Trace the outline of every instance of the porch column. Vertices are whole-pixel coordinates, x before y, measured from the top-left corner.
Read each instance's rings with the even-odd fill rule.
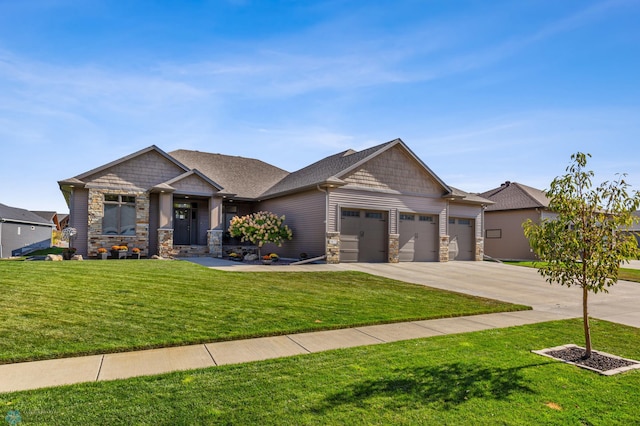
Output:
[[[222,222],[222,198],[218,197],[211,197],[209,202],[210,214],[210,229],[222,229],[224,225]]]
[[[166,229],[173,229],[173,193],[161,192],[159,198],[159,206],[160,210],[159,219],[159,228]]]

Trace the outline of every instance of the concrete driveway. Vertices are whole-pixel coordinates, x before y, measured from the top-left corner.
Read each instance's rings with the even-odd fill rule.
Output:
[[[356,270],[395,279],[463,293],[531,306],[535,310],[582,317],[582,290],[577,287],[568,288],[557,284],[549,284],[539,275],[536,269],[489,262],[465,262],[455,261],[442,263],[358,264],[345,264],[335,265],[343,269]],[[589,294],[589,316],[640,328],[640,283],[621,281],[608,289],[609,293]]]
[[[215,269],[241,271],[313,271],[354,270],[399,280],[463,293],[531,306],[535,310],[577,317],[582,317],[582,293],[579,287],[566,288],[557,284],[550,285],[539,275],[536,269],[490,262],[456,261],[442,263],[432,262],[400,263],[396,264],[382,263],[344,263],[336,265],[307,265],[293,266],[289,265],[277,266],[246,265],[214,259],[191,259],[192,260]],[[609,293],[589,294],[589,316],[640,328],[640,283],[620,281],[614,286],[609,288]],[[627,267],[640,268],[640,261],[632,261]]]

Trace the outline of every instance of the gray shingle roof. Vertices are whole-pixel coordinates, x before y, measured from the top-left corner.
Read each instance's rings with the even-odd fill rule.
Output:
[[[4,220],[10,221],[30,223],[53,225],[53,223],[30,211],[23,209],[12,207],[2,204],[0,204],[0,220],[6,221]]]
[[[46,220],[50,221],[52,224],[57,213],[54,211],[30,211],[33,213],[41,217]]]
[[[256,199],[269,188],[287,176],[288,172],[259,160],[241,157],[187,150],[176,150],[168,154],[191,169],[196,169],[223,188],[224,192],[234,194],[239,198]]]
[[[487,207],[486,211],[514,210],[519,209],[542,208],[547,208],[550,202],[543,191],[515,182],[511,182],[507,181],[497,188],[478,194],[482,197],[492,200],[495,204]]]
[[[347,150],[325,158],[288,175],[264,193],[262,197],[267,197],[297,190],[303,188],[313,187],[331,181],[340,182],[339,176],[348,169],[391,144],[397,143],[397,139],[361,151]]]
[[[450,187],[451,191],[451,195],[456,198],[458,198],[458,202],[459,201],[476,204],[483,204],[488,206],[493,204],[493,201],[480,195],[467,192],[454,187]]]

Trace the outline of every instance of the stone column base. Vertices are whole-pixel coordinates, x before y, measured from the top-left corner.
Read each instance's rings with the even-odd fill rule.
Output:
[[[389,263],[399,263],[399,234],[389,234],[388,260]]]
[[[174,253],[173,244],[173,229],[158,229],[158,254],[160,257],[167,258],[173,257]]]
[[[326,245],[326,260],[327,264],[336,264],[340,263],[340,232],[327,232],[326,237],[327,244]]]
[[[475,260],[478,261],[483,261],[484,259],[484,238],[477,238],[476,242],[475,253]]]
[[[445,236],[441,236],[440,238],[439,259],[440,262],[447,262],[450,260],[449,257],[449,236],[447,235]]]
[[[209,252],[212,257],[222,258],[223,253],[222,244],[223,234],[223,230],[212,229],[207,231],[207,236]]]

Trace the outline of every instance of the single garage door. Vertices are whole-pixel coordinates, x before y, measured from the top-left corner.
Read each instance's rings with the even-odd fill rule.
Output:
[[[341,213],[340,242],[340,258],[341,262],[384,262],[388,261],[387,250],[388,229],[387,220],[387,212],[369,210],[351,209],[343,209]]]
[[[449,225],[450,247],[450,260],[475,260],[474,219],[458,218],[449,218]]]
[[[434,215],[407,213],[401,213],[399,216],[399,261],[404,262],[411,262],[438,261],[439,257],[438,231],[438,217]]]

